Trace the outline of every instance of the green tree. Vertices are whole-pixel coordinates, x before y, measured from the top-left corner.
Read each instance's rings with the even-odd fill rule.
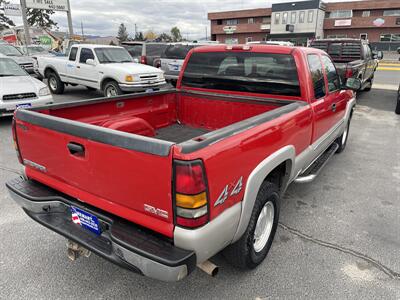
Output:
[[[129,35],[128,34],[126,26],[122,23],[121,23],[118,30],[117,38],[119,42],[120,43],[121,43],[128,40]]]
[[[36,26],[47,29],[52,29],[53,27],[57,27],[57,23],[51,19],[51,14],[52,16],[55,12],[52,10],[29,9],[27,9],[27,10],[27,16],[28,24],[31,26]]]
[[[172,37],[166,33],[163,33],[159,35],[158,40],[162,42],[172,42]]]
[[[135,35],[135,36],[134,40],[137,41],[144,41],[144,37],[143,32],[137,32]]]
[[[182,36],[179,28],[175,26],[171,30],[171,34],[173,42],[178,42],[182,41]]]
[[[0,30],[2,30],[10,28],[11,26],[15,26],[14,22],[6,16],[4,14],[4,4],[8,4],[9,2],[4,0],[0,0]]]

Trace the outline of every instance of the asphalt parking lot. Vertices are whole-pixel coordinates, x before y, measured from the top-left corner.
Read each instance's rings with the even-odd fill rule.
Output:
[[[10,118],[0,119],[0,299],[59,299],[96,298],[197,299],[274,299],[278,298],[291,299],[305,298],[316,299],[400,299],[400,117],[394,114],[396,94],[394,88],[400,81],[400,72],[395,70],[377,71],[374,89],[370,92],[359,93],[357,108],[353,118],[348,145],[343,153],[334,157],[313,183],[300,185],[291,185],[284,198],[281,213],[281,223],[270,253],[265,262],[254,271],[241,272],[228,265],[220,254],[211,260],[220,266],[220,273],[213,279],[198,269],[183,281],[176,283],[164,283],[139,276],[124,270],[94,255],[71,263],[67,258],[65,239],[30,220],[8,195],[4,183],[18,175],[20,169],[12,144]],[[102,96],[97,92],[90,92],[83,88],[68,88],[65,95],[55,97],[57,102]]]

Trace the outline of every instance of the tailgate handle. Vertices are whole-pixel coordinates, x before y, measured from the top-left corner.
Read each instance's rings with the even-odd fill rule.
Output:
[[[67,147],[70,153],[71,154],[77,156],[84,156],[85,154],[85,147],[82,145],[77,143],[71,142],[69,143],[68,143]]]

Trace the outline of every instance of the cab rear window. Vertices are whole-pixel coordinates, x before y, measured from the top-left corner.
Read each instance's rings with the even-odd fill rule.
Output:
[[[192,54],[184,72],[182,82],[183,86],[214,89],[219,90],[227,90],[267,94],[275,94],[291,96],[300,96],[300,88],[297,69],[293,56],[286,54],[258,53],[244,52],[212,52],[202,53],[200,52]]]

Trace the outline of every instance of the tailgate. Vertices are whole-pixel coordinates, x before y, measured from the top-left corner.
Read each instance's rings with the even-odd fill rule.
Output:
[[[51,116],[34,111],[18,110],[16,114],[16,130],[19,148],[29,177],[84,202],[163,234],[172,237],[173,227],[173,214],[171,188],[172,168],[172,143],[112,130],[105,128]]]

